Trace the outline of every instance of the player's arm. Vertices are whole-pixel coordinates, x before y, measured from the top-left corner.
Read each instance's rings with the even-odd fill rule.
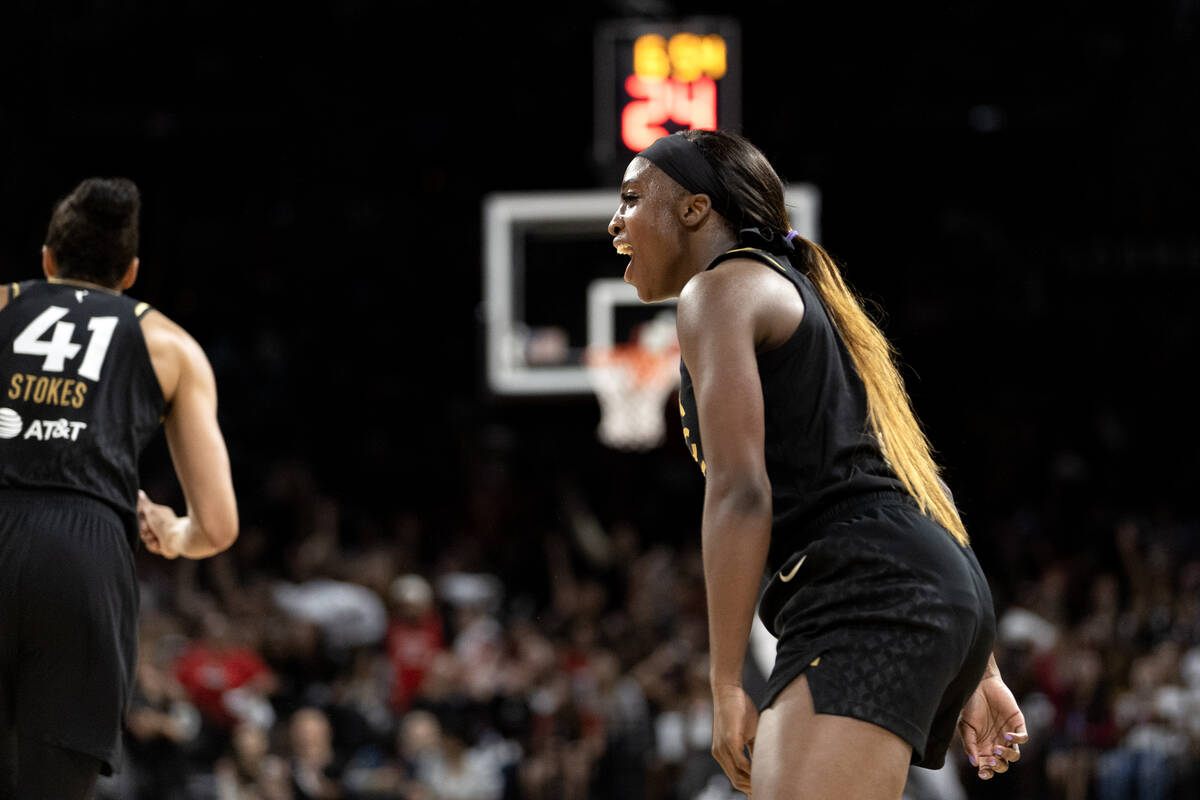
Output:
[[[152,502],[143,492],[139,496],[138,511],[143,537],[148,549],[170,558],[180,555],[190,558],[202,558],[217,554],[232,545],[238,534],[238,515],[227,449],[218,424],[216,381],[207,358],[197,342],[180,327],[157,312],[150,312],[142,324],[152,362],[170,408],[164,424],[168,446],[186,502],[187,515],[179,518],[169,507]]]
[[[752,744],[757,723],[757,710],[742,688],[742,668],[768,549],[772,522],[771,489],[765,465],[763,400],[756,359],[757,326],[754,290],[757,284],[731,263],[695,277],[681,293],[677,313],[681,354],[694,383],[706,477],[702,524],[702,551],[706,586],[710,640],[710,677],[714,700],[713,753],[737,790],[749,793],[750,765],[742,747]]]

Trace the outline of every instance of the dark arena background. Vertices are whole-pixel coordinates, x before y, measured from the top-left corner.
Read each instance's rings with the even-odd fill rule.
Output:
[[[719,104],[789,182],[819,191],[819,241],[836,257],[900,351],[911,397],[937,451],[993,589],[1000,626],[997,657],[1026,714],[1032,739],[1019,766],[987,783],[976,780],[957,742],[943,771],[912,770],[906,798],[1192,798],[1200,796],[1200,587],[1196,399],[1200,281],[1200,5],[1193,1],[903,4],[640,2],[522,4],[90,0],[5,3],[0,23],[0,282],[36,278],[51,205],[85,176],[127,175],[143,190],[141,277],[131,292],[182,324],[205,347],[216,373],[242,519],[239,542],[211,562],[169,562],[138,552],[142,597],[138,690],[127,719],[125,767],[99,787],[100,798],[472,798],[634,798],[712,800],[735,797],[712,758],[699,523],[704,481],[684,448],[672,399],[664,402],[665,441],[640,453],[612,449],[596,439],[600,410],[594,395],[496,392],[488,381],[485,202],[496,193],[612,191],[620,174],[619,69],[601,31],[719,19],[731,49]],[[578,304],[576,258],[621,277],[601,223],[556,245],[533,242],[519,306],[532,312]],[[182,513],[182,499],[161,436],[142,459],[143,488]]]

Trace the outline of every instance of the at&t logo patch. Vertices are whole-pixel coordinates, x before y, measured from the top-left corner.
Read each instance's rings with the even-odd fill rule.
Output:
[[[56,420],[32,420],[22,439],[36,439],[40,441],[47,441],[53,439],[68,439],[72,442],[76,440],[80,431],[87,428],[87,424],[83,422],[71,421],[64,418]]]
[[[0,409],[0,439],[11,439],[16,437],[21,431],[23,426],[23,422],[19,414],[10,408],[5,407]]]
[[[80,432],[87,428],[87,423],[64,419],[32,420],[26,429],[20,415],[11,408],[0,408],[0,440],[18,438],[24,427],[24,434],[21,438],[25,440],[34,439],[41,441],[46,441],[58,439],[76,441]]]

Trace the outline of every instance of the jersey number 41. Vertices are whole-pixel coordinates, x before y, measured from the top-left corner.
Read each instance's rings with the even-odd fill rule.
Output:
[[[68,312],[66,307],[50,306],[28,324],[25,328],[13,341],[13,353],[45,357],[41,369],[46,372],[63,372],[67,361],[76,357],[82,346],[72,341],[76,327],[74,323],[61,321]],[[117,316],[99,316],[88,319],[87,329],[91,333],[82,359],[76,371],[80,376],[96,381],[100,380],[101,370],[118,320]],[[42,338],[52,327],[53,331],[48,339]]]

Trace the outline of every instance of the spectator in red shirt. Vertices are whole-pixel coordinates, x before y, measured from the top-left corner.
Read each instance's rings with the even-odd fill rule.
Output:
[[[191,701],[200,711],[206,722],[222,729],[229,729],[240,719],[251,719],[268,728],[274,721],[274,713],[266,698],[275,692],[277,681],[269,667],[254,649],[239,642],[232,636],[232,629],[226,617],[216,610],[207,610],[202,618],[203,637],[187,646],[175,662],[175,675],[187,692]]]
[[[394,710],[401,714],[408,709],[421,686],[437,654],[445,649],[443,625],[435,607],[432,589],[429,583],[419,575],[410,574],[397,577],[391,585],[392,614],[387,635],[387,652],[393,668],[391,703]]]

